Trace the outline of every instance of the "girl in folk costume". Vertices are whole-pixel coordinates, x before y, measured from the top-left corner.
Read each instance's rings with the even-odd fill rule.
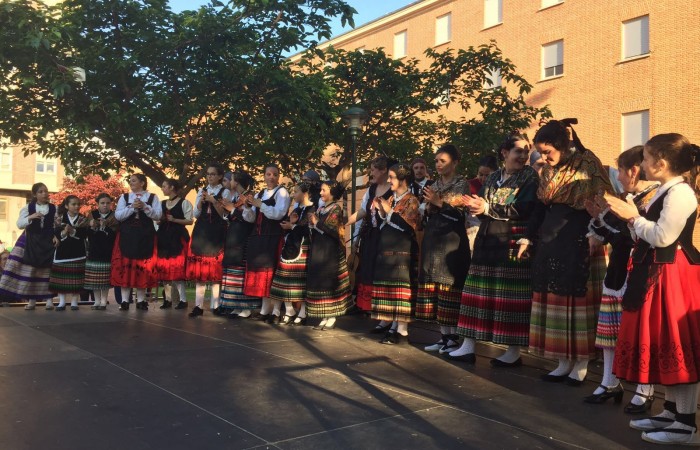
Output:
[[[144,174],[133,174],[129,179],[130,193],[125,194],[119,198],[114,216],[120,223],[112,256],[111,285],[123,287],[123,292],[129,293],[131,289],[136,289],[137,299],[136,309],[147,311],[149,306],[145,300],[146,289],[156,287],[158,283],[155,268],[157,254],[156,233],[154,220],[160,220],[162,209],[159,199],[154,194],[147,191],[147,180]],[[129,302],[126,298],[120,305],[120,310],[125,311],[129,310]]]
[[[322,317],[321,322],[313,328],[321,331],[335,328],[336,317],[344,314],[351,305],[349,279],[345,253],[343,214],[342,207],[337,203],[343,193],[343,187],[335,180],[322,182],[320,197],[325,206],[309,217],[311,228],[309,255],[307,266],[307,313],[309,317]]]
[[[223,261],[223,276],[221,292],[221,308],[228,313],[228,318],[249,317],[254,309],[261,308],[261,299],[257,297],[251,297],[243,295],[246,265],[246,253],[247,241],[255,224],[243,220],[243,215],[248,193],[254,182],[252,178],[248,173],[239,170],[233,174],[231,184],[233,194],[230,201],[224,201],[223,205],[228,223]]]
[[[83,288],[85,277],[86,245],[85,241],[88,234],[88,219],[79,213],[81,204],[79,198],[74,195],[68,195],[58,209],[58,213],[54,232],[58,242],[55,252],[53,264],[51,268],[49,288],[52,292],[57,293],[59,298],[59,304],[55,311],[65,311],[67,298],[71,301],[71,310],[79,310],[78,303],[80,292]]]
[[[246,266],[244,295],[263,298],[259,319],[271,323],[279,319],[281,314],[281,305],[279,301],[272,302],[270,298],[270,289],[275,269],[278,263],[283,242],[283,230],[279,224],[286,215],[290,205],[290,197],[288,192],[284,187],[279,185],[280,172],[278,167],[274,165],[267,165],[264,172],[264,180],[267,187],[254,196],[248,196],[247,206],[243,212],[243,218],[247,221],[254,224],[247,243],[246,256]]]
[[[454,145],[448,144],[438,149],[435,155],[435,164],[438,177],[435,183],[424,190],[424,195],[427,203],[425,219],[424,236],[421,251],[421,259],[415,315],[417,319],[438,322],[442,336],[441,340],[435,344],[425,347],[425,351],[451,352],[459,347],[456,331],[459,316],[460,298],[470,261],[470,255],[465,223],[465,208],[462,197],[469,192],[468,181],[456,174],[456,168],[460,160],[460,154]]]
[[[24,230],[15,244],[0,278],[0,297],[5,301],[13,302],[28,301],[25,310],[34,310],[37,300],[47,300],[46,309],[53,309],[52,299],[53,294],[49,289],[49,279],[54,253],[54,224],[56,213],[56,207],[49,203],[49,191],[44,183],[36,183],[32,187],[33,200],[26,206],[21,209],[17,222],[17,227]]]
[[[351,225],[362,219],[359,235],[359,265],[356,271],[355,283],[357,292],[356,303],[359,308],[365,311],[371,311],[372,285],[372,280],[374,273],[374,266],[379,239],[380,227],[383,221],[377,211],[377,205],[374,201],[375,198],[389,199],[392,195],[390,184],[387,180],[389,167],[396,163],[385,156],[379,156],[370,163],[370,186],[363,197],[360,209],[348,219],[348,224]],[[391,322],[380,322],[372,332],[383,333],[389,329]]]
[[[310,233],[309,228],[309,217],[315,209],[310,198],[312,186],[308,183],[302,182],[295,187],[294,194],[294,200],[298,206],[291,213],[288,221],[281,222],[281,227],[287,232],[280,259],[273,278],[270,293],[270,297],[273,302],[285,302],[285,314],[280,324],[288,325],[292,324],[303,325],[306,321],[306,297],[307,263]],[[299,311],[295,307],[295,303],[299,306]]]
[[[207,186],[199,190],[195,201],[194,216],[197,219],[193,230],[186,270],[187,279],[196,281],[195,296],[195,306],[189,314],[190,318],[203,315],[204,300],[207,284],[211,284],[211,294],[210,307],[213,312],[218,315],[222,312],[219,306],[219,293],[222,276],[222,265],[224,245],[226,236],[227,223],[224,218],[223,199],[229,200],[231,194],[222,184],[224,169],[219,163],[210,163],[206,170]]]
[[[491,365],[498,367],[518,366],[522,364],[520,353],[522,346],[527,346],[530,324],[530,311],[532,296],[529,259],[518,259],[516,241],[524,236],[529,218],[537,202],[538,174],[527,164],[530,145],[525,135],[515,134],[507,138],[500,148],[500,156],[504,163],[503,168],[491,174],[484,182],[479,194],[466,197],[465,202],[471,213],[480,219],[480,225],[475,240],[471,263],[462,294],[457,333],[464,337],[463,346],[449,354],[449,358],[471,363],[475,363],[475,345],[478,340],[509,346],[504,354],[491,361]]]
[[[186,226],[193,224],[193,206],[189,201],[179,195],[181,187],[177,180],[169,178],[162,182],[161,189],[168,198],[165,202],[161,202],[162,212],[157,234],[157,254],[156,269],[159,281],[164,282],[165,299],[159,309],[167,309],[172,307],[172,288],[176,289],[179,295],[179,301],[175,309],[185,309],[187,305],[185,286],[186,274],[186,263],[189,247],[190,236]]]
[[[595,345],[603,350],[604,361],[603,370],[603,378],[600,384],[592,394],[584,398],[584,402],[597,404],[613,397],[618,404],[623,396],[624,390],[618,379],[613,373],[613,362],[622,313],[622,297],[627,286],[628,262],[634,243],[628,224],[614,215],[608,208],[603,197],[597,197],[595,201],[586,201],[586,207],[592,218],[588,227],[589,231],[588,236],[592,236],[604,243],[609,243],[612,249],[604,281],[601,305],[599,312]],[[643,211],[660,186],[657,181],[647,181],[641,167],[643,159],[643,146],[636,146],[620,154],[618,158],[618,180],[623,190],[628,193],[626,197],[633,202],[639,211]],[[643,413],[651,408],[654,398],[653,385],[639,383],[635,396],[625,408],[626,413]]]
[[[698,214],[698,172],[700,161],[700,148],[679,134],[671,133],[654,136],[644,146],[642,168],[649,180],[662,184],[641,214],[633,203],[611,198],[607,202],[613,213],[630,224],[633,234],[637,239],[631,258],[632,264],[622,302],[623,312],[614,359],[614,373],[619,378],[633,382],[648,384],[658,383],[666,386],[664,409],[658,416],[630,421],[631,428],[643,430],[642,437],[645,441],[662,444],[700,445],[696,422],[696,415],[700,377],[700,253],[693,245],[692,238]],[[684,182],[683,174],[687,174],[688,182]]]
[[[570,138],[568,125],[574,121],[551,120],[539,129],[534,140],[535,147],[547,162],[541,174],[538,196],[540,202],[533,213],[527,232],[528,238],[519,240],[519,256],[523,256],[531,242],[535,242],[535,251],[531,266],[533,297],[529,341],[530,351],[539,356],[558,359],[558,368],[542,376],[543,381],[554,382],[566,381],[570,386],[579,386],[585,378],[589,359],[595,355],[596,316],[600,302],[599,288],[593,289],[594,273],[592,262],[603,252],[598,240],[586,237],[590,217],[585,208],[585,202],[604,192],[610,192],[611,186],[608,174],[597,157],[583,146],[572,129]]]
[[[95,300],[92,310],[106,310],[109,288],[110,290],[111,262],[118,224],[112,209],[113,200],[108,194],[103,192],[96,197],[97,209],[91,212],[89,217],[87,237],[88,245],[88,253],[85,265],[85,278],[84,289],[94,292]]]
[[[373,318],[390,323],[390,328],[380,342],[384,344],[398,344],[401,338],[408,335],[407,326],[412,317],[418,272],[418,244],[416,238],[416,232],[420,217],[418,198],[409,191],[413,177],[411,166],[403,164],[395,164],[389,169],[388,180],[391,185],[392,196],[390,201],[378,196],[374,200],[379,214],[383,221],[381,227],[374,269],[372,300],[372,314]]]

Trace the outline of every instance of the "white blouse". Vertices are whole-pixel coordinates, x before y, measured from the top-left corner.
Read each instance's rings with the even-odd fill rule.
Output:
[[[660,187],[646,207],[647,211],[664,192],[668,191],[668,195],[663,199],[663,208],[659,219],[656,223],[640,216],[634,220],[633,229],[636,235],[656,248],[667,247],[677,240],[686,224],[688,217],[697,209],[698,203],[694,191],[688,184],[683,182],[683,178],[679,176],[670,180]]]
[[[19,216],[17,220],[17,227],[20,229],[24,229],[30,224],[30,220],[28,218],[29,214],[28,205],[21,209]],[[47,215],[49,211],[49,204],[40,204],[36,203],[36,211],[44,215]],[[53,223],[47,225],[50,227],[53,227]]]
[[[275,206],[270,206],[262,203],[260,210],[268,219],[275,220],[280,220],[287,214],[291,202],[291,198],[287,190],[283,187],[276,187],[273,189],[265,189],[261,200],[268,200],[276,190],[275,199]],[[244,219],[248,222],[254,222],[257,214],[257,207],[253,206],[253,207],[246,206],[242,213]]]
[[[161,218],[162,210],[161,203],[157,196],[154,195],[153,202],[150,206],[146,203],[150,197],[150,193],[147,191],[143,191],[138,193],[130,192],[128,195],[129,203],[128,207],[122,194],[121,197],[120,195],[115,212],[115,218],[120,222],[124,221],[134,214],[135,210],[132,205],[135,200],[140,196],[140,200],[144,202],[145,206],[144,209],[145,214],[150,218],[154,220],[158,220]]]
[[[229,190],[224,188],[222,184],[219,184],[215,186],[207,185],[206,187],[199,190],[194,203],[198,206],[194,210],[194,217],[198,219],[203,211],[198,207],[205,191],[211,195],[216,195],[223,188],[221,192],[221,199],[228,199],[232,196]],[[183,208],[184,210],[184,203]]]

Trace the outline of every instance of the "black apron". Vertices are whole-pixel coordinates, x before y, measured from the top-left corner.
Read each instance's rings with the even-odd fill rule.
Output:
[[[154,249],[156,232],[154,222],[143,210],[139,210],[123,221],[120,227],[120,238],[119,247],[122,255],[130,259],[147,259],[152,257]],[[146,203],[151,207],[155,195],[151,193]],[[124,199],[126,206],[130,205],[129,200],[129,194],[124,194]]]
[[[190,237],[185,225],[164,220],[157,230],[157,249],[159,258],[171,258],[179,256],[183,250],[183,242],[188,244]],[[181,198],[172,209],[167,210],[167,201],[162,202],[162,217],[165,218],[170,215],[177,219],[185,219],[184,212],[182,206],[184,199]]]
[[[208,202],[204,202],[202,211],[193,228],[191,248],[192,254],[197,256],[214,257],[219,255],[223,252],[226,235],[227,224],[221,215],[219,215],[213,205]],[[213,196],[217,200],[221,200],[224,189],[223,187]]]
[[[55,249],[53,243],[54,234],[53,229],[56,212],[56,208],[53,204],[49,204],[49,212],[41,219],[33,219],[25,229],[25,250],[23,258],[23,263],[36,268],[51,268]],[[36,212],[36,202],[31,202],[28,206],[28,214],[31,215]]]
[[[280,247],[283,230],[280,225],[281,220],[275,220],[267,218],[258,208],[255,225],[248,240],[247,255],[247,266],[252,269],[276,268],[279,257]],[[263,204],[273,207],[277,204],[275,198],[277,192],[281,189],[280,185],[267,200],[262,200]],[[257,197],[261,199],[264,194],[264,190],[259,193]]]

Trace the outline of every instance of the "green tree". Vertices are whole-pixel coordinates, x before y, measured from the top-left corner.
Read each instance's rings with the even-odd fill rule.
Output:
[[[457,50],[448,49],[441,52],[427,49],[423,60],[411,59],[392,59],[383,49],[354,51],[331,48],[324,51],[311,50],[298,63],[301,69],[311,74],[323,73],[332,91],[331,108],[336,118],[349,106],[358,104],[368,111],[368,119],[358,144],[358,160],[364,162],[379,154],[386,154],[401,160],[408,160],[416,156],[431,156],[437,145],[446,142],[453,142],[464,152],[465,162],[462,167],[465,172],[474,173],[480,155],[492,153],[509,133],[526,128],[532,123],[550,115],[548,108],[538,108],[527,105],[524,98],[533,88],[522,76],[518,75],[514,64],[502,54],[494,41],[480,46]],[[347,131],[341,121],[335,120],[329,125],[327,141],[341,146],[339,166],[344,167],[350,164],[351,155],[347,143]],[[489,86],[488,73],[496,70],[500,72],[503,82],[502,88]],[[459,110],[459,119],[448,119],[445,114],[448,105]]]
[[[331,121],[322,77],[306,76],[293,72],[284,55],[296,48],[314,47],[319,40],[330,38],[330,18],[339,17],[352,25],[353,9],[341,0],[251,0],[215,1],[195,11],[172,13],[165,0],[66,0],[56,8],[4,0],[0,4],[2,75],[9,95],[0,96],[0,136],[25,145],[26,151],[61,157],[68,169],[97,172],[135,167],[158,183],[172,172],[190,189],[200,180],[207,162],[212,160],[256,166],[284,148],[278,160],[289,163],[292,155],[322,150],[324,134],[315,131]],[[83,84],[73,78],[72,66],[84,67],[88,78]]]

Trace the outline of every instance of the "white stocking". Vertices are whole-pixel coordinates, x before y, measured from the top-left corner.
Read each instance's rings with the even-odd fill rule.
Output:
[[[475,348],[476,340],[472,338],[464,338],[463,343],[460,348],[456,350],[449,353],[450,356],[461,356],[469,354],[475,354]]]
[[[210,305],[212,309],[215,309],[220,306],[220,284],[216,283],[212,283],[211,286],[211,296]]]
[[[261,315],[269,315],[272,311],[272,303],[270,299],[266,297],[263,297],[262,302],[262,304],[260,312]]]
[[[648,384],[637,384],[636,395],[632,398],[631,403],[635,405],[641,405],[645,403],[648,398],[654,395],[654,385]],[[668,394],[665,399],[668,400]]]
[[[141,302],[145,301],[146,293],[146,289],[141,288],[137,288],[136,291],[137,303],[141,303]]]
[[[509,345],[505,353],[496,359],[508,364],[513,363],[520,358],[521,350],[520,346],[514,345]]]
[[[195,285],[195,306],[201,308],[199,309],[203,309],[205,292],[206,292],[206,284],[197,282]]]
[[[306,313],[306,302],[301,302],[301,306],[299,312],[297,316],[302,319],[305,318],[306,318],[307,314]]]
[[[560,376],[565,375],[571,371],[572,362],[568,359],[560,358],[558,367],[554,370],[549,373],[549,375],[556,376]]]
[[[65,307],[66,303],[66,294],[60,293],[58,295],[59,300],[59,304],[58,307]]]
[[[177,289],[179,296],[179,301],[186,302],[186,298],[185,283],[184,281],[178,281],[174,282],[174,284]]]

